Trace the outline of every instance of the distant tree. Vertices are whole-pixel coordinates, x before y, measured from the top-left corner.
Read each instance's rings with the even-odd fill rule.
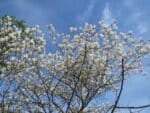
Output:
[[[122,106],[118,105],[119,100],[122,92],[125,79],[132,74],[143,71],[142,61],[146,55],[150,52],[150,41],[145,42],[143,39],[133,38],[132,32],[126,33],[119,33],[115,22],[108,26],[101,20],[98,25],[94,25],[86,23],[83,27],[75,28],[71,26],[69,34],[63,33],[60,34],[56,32],[54,27],[50,24],[48,28],[53,43],[56,49],[55,53],[50,52],[48,53],[45,52],[45,41],[43,33],[40,30],[38,26],[32,28],[28,27],[21,21],[16,20],[14,17],[6,16],[0,19],[0,100],[4,110],[12,111],[18,113],[27,113],[25,112],[34,113],[109,113],[120,112],[120,109],[129,109],[129,110],[149,107],[150,105],[138,106]],[[118,92],[114,103],[102,101],[100,102],[101,98],[108,92]]]

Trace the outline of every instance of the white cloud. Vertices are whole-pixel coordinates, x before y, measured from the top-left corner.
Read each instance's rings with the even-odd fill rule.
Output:
[[[143,34],[147,32],[148,30],[147,25],[146,27],[145,23],[140,23],[139,25],[138,23],[137,30],[139,33],[139,34]]]
[[[124,6],[129,7],[127,8],[132,8],[133,3],[134,5],[134,0],[124,0],[123,2]]]
[[[37,24],[42,24],[40,25],[45,24],[47,23],[44,23],[48,20],[48,16],[46,16],[42,15],[46,12],[47,12],[46,8],[42,8],[42,6],[39,7],[38,4],[37,4],[34,2],[29,1],[25,0],[14,0],[14,1],[13,3],[17,10],[16,11],[17,15],[21,16],[21,18],[23,14],[27,16],[23,16],[24,18],[22,19],[24,19],[32,25]],[[49,15],[52,14],[51,10],[50,12],[49,10]]]
[[[88,20],[90,17],[91,16],[96,4],[96,0],[91,0],[89,4],[82,14],[77,17],[77,21],[80,23],[87,21],[88,21]]]
[[[142,35],[148,31],[148,27],[146,23],[142,18],[144,14],[142,13],[144,12],[139,11],[135,11],[133,10],[135,9],[131,10],[131,14],[127,20],[128,23],[131,24],[135,24],[136,27],[135,30],[137,34],[138,35]]]
[[[38,16],[42,14],[42,9],[35,4],[29,1],[23,0],[15,0],[14,2],[15,6],[19,9],[18,10],[20,10],[24,12],[29,12],[27,13],[31,15],[29,16],[34,16],[32,17],[37,16]],[[32,10],[32,15],[31,13]],[[18,11],[18,12],[19,12],[20,11]]]
[[[136,34],[138,35],[142,35],[148,31],[148,27],[145,21],[145,19],[143,19],[143,18],[145,14],[143,10],[141,9],[139,10],[135,5],[135,3],[138,1],[134,0],[124,0],[123,3],[123,4],[129,11],[130,12],[128,16],[128,20],[127,18],[125,24],[127,25],[131,25],[132,24],[133,25],[134,23]]]
[[[108,23],[108,25],[112,23],[113,19],[112,12],[110,10],[109,2],[108,4],[107,2],[102,12],[102,18],[107,25]]]

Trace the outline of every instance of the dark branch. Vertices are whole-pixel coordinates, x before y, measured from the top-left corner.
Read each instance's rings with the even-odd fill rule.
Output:
[[[122,79],[121,77],[121,83],[120,90],[114,105],[113,106],[111,113],[114,113],[115,110],[119,101],[123,88],[124,82],[124,59],[122,59],[122,70],[121,75]]]
[[[73,91],[70,98],[67,106],[66,113],[68,113],[68,111],[70,107],[73,97],[77,87],[80,77],[82,74],[82,69],[85,62],[86,55],[87,51],[87,48],[85,44],[85,50],[82,64],[81,65],[80,72],[79,70],[79,75],[77,76],[77,80],[75,84],[75,88],[74,86]]]
[[[150,104],[146,105],[138,106],[116,106],[116,108],[121,109],[140,109],[150,107]]]

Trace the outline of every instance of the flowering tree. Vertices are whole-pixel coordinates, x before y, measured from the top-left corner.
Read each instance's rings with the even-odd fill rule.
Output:
[[[55,53],[45,53],[45,42],[43,33],[40,30],[38,26],[31,28],[27,27],[23,22],[19,21],[11,17],[7,16],[0,19],[0,54],[1,52],[0,61],[0,81],[1,93],[0,97],[4,110],[20,112],[39,113],[106,113],[110,112],[113,113],[119,109],[135,109],[131,107],[121,106],[117,105],[123,89],[124,80],[133,73],[142,71],[142,61],[145,55],[147,55],[150,51],[150,42],[146,42],[142,39],[134,38],[131,32],[127,33],[119,33],[115,21],[110,25],[105,25],[103,21],[99,22],[99,25],[86,24],[82,27],[77,28],[71,27],[69,34],[61,33],[62,34],[56,33],[55,29],[52,25],[48,25],[50,36],[55,47],[57,48]],[[116,96],[116,101],[113,103],[97,102],[107,91],[118,92],[118,96]],[[146,105],[148,108],[150,105]]]
[[[25,78],[24,77],[28,75],[27,73],[36,68],[34,67],[38,67],[39,63],[40,56],[42,56],[44,52],[44,42],[43,37],[38,27],[30,28],[26,27],[26,25],[21,21],[17,20],[13,17],[7,16],[5,16],[0,19],[0,96],[1,104],[4,111],[4,106],[6,109],[10,109],[11,105],[14,109],[16,102],[16,100],[19,96],[16,99],[16,94],[20,86]]]

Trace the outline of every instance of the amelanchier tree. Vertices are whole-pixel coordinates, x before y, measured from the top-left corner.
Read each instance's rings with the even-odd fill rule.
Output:
[[[20,104],[21,103],[17,100],[22,98],[20,93],[19,95],[19,87],[23,86],[24,80],[24,79],[32,80],[30,79],[29,79],[32,75],[29,76],[28,72],[34,72],[35,68],[35,67],[39,67],[40,63],[39,62],[44,52],[44,44],[45,42],[43,38],[43,34],[39,30],[38,26],[33,28],[28,28],[24,23],[24,22],[17,20],[13,17],[7,16],[5,16],[0,19],[0,100],[2,111],[3,112],[8,109],[14,110],[18,110],[18,108],[17,108]]]
[[[118,104],[123,89],[124,81],[130,74],[130,76],[142,71],[142,61],[146,55],[150,52],[150,41],[145,42],[142,38],[134,38],[131,32],[127,33],[118,32],[117,27],[115,22],[108,26],[101,20],[98,25],[86,24],[82,27],[77,28],[71,27],[69,33],[57,33],[51,24],[48,26],[51,39],[57,52],[53,52],[46,53],[45,42],[44,35],[38,26],[31,28],[25,25],[25,23],[9,16],[5,16],[0,19],[0,92],[1,108],[2,112],[25,113],[112,113],[121,112],[120,109],[130,109],[128,110],[150,107],[150,105],[136,106],[122,106]],[[117,92],[114,103],[107,101],[99,101],[107,92]]]

